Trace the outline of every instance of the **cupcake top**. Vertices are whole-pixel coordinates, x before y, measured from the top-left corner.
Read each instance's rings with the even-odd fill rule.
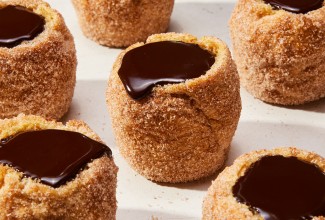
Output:
[[[118,71],[119,76],[128,94],[134,99],[141,99],[151,92],[152,88],[156,85],[160,85],[185,82],[188,79],[196,78],[206,73],[215,62],[215,55],[196,44],[177,41],[160,41],[158,42],[148,43],[128,51],[123,57],[120,69]]]
[[[5,219],[9,217],[14,219],[115,219],[116,205],[116,178],[118,169],[115,164],[110,151],[88,125],[81,121],[73,120],[67,121],[64,125],[60,122],[51,121],[38,116],[20,114],[16,117],[0,120],[0,181],[1,185],[0,196],[0,219]]]
[[[62,130],[48,129],[47,130],[29,131],[2,139],[0,143],[0,163],[10,166],[22,172],[27,177],[37,178],[44,184],[54,187],[58,187],[74,177],[78,172],[82,168],[90,161],[98,158],[104,154],[111,155],[111,152],[109,148],[103,144],[93,140],[84,135],[76,132]]]
[[[59,189],[63,186],[70,188],[84,180],[80,180],[81,173],[89,172],[89,167],[95,163],[100,163],[107,157],[112,159],[112,153],[109,147],[102,143],[98,136],[90,130],[90,129],[85,123],[78,121],[69,121],[65,126],[61,123],[46,120],[38,116],[26,116],[22,114],[14,118],[0,120],[0,171],[7,175],[12,172],[19,182],[25,185],[28,181],[32,185],[42,183],[42,187],[46,187],[50,186],[53,189]]]
[[[264,2],[270,4],[273,8],[278,9],[282,9],[290,12],[297,13],[308,13],[309,11],[316,10],[322,7],[324,0],[264,0]]]
[[[61,41],[66,37],[70,37],[63,19],[60,13],[50,7],[50,5],[42,0],[12,0],[8,1],[4,0],[0,0],[0,55],[5,56],[3,55],[9,56],[8,53],[15,55],[17,54],[26,53],[26,48],[31,49],[37,49],[44,45],[54,41]]]
[[[242,177],[239,178],[233,188],[233,194],[239,202],[249,205],[251,210],[260,214],[266,219],[272,220],[299,219],[310,219],[315,216],[325,216],[325,173],[319,167],[314,164],[300,160],[296,157],[286,157],[279,155],[273,156],[266,156],[257,161],[250,166]]]
[[[224,169],[218,176],[216,180],[208,190],[208,196],[205,198],[203,212],[204,216],[214,217],[218,216],[221,219],[254,219],[277,220],[300,219],[322,219],[325,215],[325,159],[321,156],[314,153],[291,147],[286,147],[269,150],[260,150],[251,152],[238,157],[231,166]]]
[[[31,11],[24,7],[18,6],[14,6],[10,5],[0,8],[0,47],[6,47],[11,48],[18,45],[25,40],[32,40],[44,30],[45,18]]]

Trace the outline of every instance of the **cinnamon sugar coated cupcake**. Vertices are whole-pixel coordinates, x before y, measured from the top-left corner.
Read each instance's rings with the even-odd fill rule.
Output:
[[[74,6],[78,17],[81,28],[85,36],[103,45],[114,47],[123,47],[128,46],[137,42],[144,42],[148,36],[152,34],[161,33],[166,31],[169,25],[170,18],[175,0],[71,0]]]
[[[294,148],[278,148],[271,150],[264,150],[254,151],[244,155],[235,160],[234,164],[223,171],[212,184],[204,201],[203,206],[203,220],[233,219],[250,220],[261,219],[275,220],[296,219],[302,219],[325,220],[325,159],[317,154]]]
[[[40,115],[50,119],[60,119],[67,111],[71,102],[74,90],[76,75],[76,53],[73,38],[66,26],[62,17],[58,12],[50,8],[48,4],[40,0],[0,0],[0,118],[9,118],[17,115],[20,113]]]
[[[115,219],[116,207],[116,200],[117,168],[113,160],[110,149],[102,143],[99,137],[82,121],[68,121],[66,125],[52,121],[48,121],[38,116],[30,116],[20,115],[15,118],[0,120],[0,211],[0,219],[101,219]]]
[[[284,105],[296,105],[319,99],[325,96],[325,64],[323,61],[325,58],[325,21],[325,8],[323,0],[294,1],[295,0],[239,0],[232,14],[230,21],[230,30],[234,54],[235,59],[241,79],[242,85],[254,96],[266,102]]]
[[[135,170],[150,180],[175,183],[196,180],[213,174],[222,166],[227,156],[230,144],[238,123],[241,109],[241,103],[239,91],[239,80],[236,69],[227,46],[216,37],[205,37],[198,39],[193,36],[186,34],[169,33],[150,36],[145,43],[138,43],[131,46],[121,53],[115,63],[109,79],[106,96],[108,107],[120,153]]]

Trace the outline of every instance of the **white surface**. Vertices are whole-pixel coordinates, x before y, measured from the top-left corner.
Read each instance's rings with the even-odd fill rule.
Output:
[[[202,202],[208,188],[215,177],[199,182],[184,184],[158,184],[147,180],[133,171],[120,156],[116,147],[105,102],[106,81],[113,63],[120,49],[112,49],[98,45],[83,36],[78,26],[76,17],[71,5],[70,1],[56,0],[49,0],[50,4],[62,13],[75,38],[79,61],[77,77],[78,81],[72,105],[70,111],[64,119],[65,120],[74,118],[86,121],[112,149],[116,163],[119,167],[117,195],[118,203],[117,220],[134,219],[160,219],[164,220],[187,219],[200,219]],[[266,104],[253,98],[246,91],[242,90],[242,97],[243,109],[237,131],[232,143],[227,165],[231,164],[235,158],[242,154],[255,149],[268,148],[279,146],[298,146],[304,149],[316,152],[325,157],[325,99],[302,106],[288,108]],[[227,23],[235,1],[226,0],[194,1],[177,0],[171,21],[170,31],[191,33],[197,36],[214,35],[225,41],[229,45],[230,41],[228,34]]]

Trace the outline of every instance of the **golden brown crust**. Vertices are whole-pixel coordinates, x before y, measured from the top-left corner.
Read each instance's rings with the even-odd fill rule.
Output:
[[[232,193],[232,188],[240,177],[244,175],[248,168],[255,162],[265,156],[282,155],[286,157],[294,156],[301,160],[315,164],[323,171],[325,172],[325,159],[317,154],[309,152],[292,147],[288,148],[278,148],[271,150],[264,150],[254,151],[237,158],[233,164],[225,169],[212,184],[204,200],[203,207],[203,220],[264,220],[261,216],[250,211],[247,205],[237,202]],[[315,217],[314,220],[323,220],[325,217]]]
[[[40,183],[30,178],[23,178],[21,173],[7,166],[0,165],[0,219],[20,219],[24,220],[31,219],[101,219],[115,219],[116,207],[117,209],[115,196],[116,190],[116,185],[117,169],[112,157],[104,156],[91,162],[79,173],[75,179],[58,188],[54,188]],[[70,121],[65,125],[52,121],[48,121],[38,116],[30,116],[20,115],[15,118],[0,120],[0,139],[2,139],[23,131],[47,129],[56,129],[73,131],[81,133],[97,141],[101,141],[99,137],[82,121]]]
[[[73,95],[76,77],[76,53],[73,38],[66,26],[62,17],[58,12],[50,8],[48,4],[40,0],[0,0],[0,8],[9,5],[18,5],[26,7],[45,18],[46,22],[44,31],[33,40],[23,42],[19,45],[13,48],[0,47],[0,118],[9,118],[17,115],[20,113],[40,115],[49,119],[59,119],[67,112]]]
[[[81,28],[85,36],[103,45],[117,47],[123,47],[128,46],[137,42],[144,42],[148,36],[152,34],[165,32],[167,30],[174,3],[174,0],[103,0],[71,0],[76,10]]]
[[[216,62],[206,74],[198,78],[192,79],[182,83],[154,87],[152,94],[140,101],[136,101],[129,97],[125,90],[117,72],[120,67],[122,59],[126,52],[144,44],[140,43],[133,45],[121,53],[114,65],[109,81],[106,95],[108,107],[120,152],[133,168],[148,179],[161,182],[185,182],[195,180],[215,173],[223,164],[226,158],[231,140],[236,129],[241,109],[241,103],[239,91],[239,79],[235,65],[231,58],[230,53],[226,45],[215,37],[204,37],[199,40],[190,35],[184,34],[169,33],[154,35],[148,38],[147,43],[168,40],[172,40],[198,44],[203,48],[207,49],[216,55]]]
[[[234,56],[238,69],[241,78],[241,82],[252,95],[264,101],[277,104],[290,105],[300,104],[319,99],[325,96],[325,63],[323,62],[325,58],[325,28],[325,6],[317,10],[312,11],[306,14],[296,14],[281,10],[272,10],[272,7],[261,0],[239,0],[232,14],[230,21],[230,30],[234,52]]]

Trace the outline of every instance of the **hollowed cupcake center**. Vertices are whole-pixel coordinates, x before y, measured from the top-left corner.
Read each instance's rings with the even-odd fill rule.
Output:
[[[27,40],[32,40],[41,33],[44,29],[45,21],[43,17],[23,7],[19,6],[7,6],[0,9],[0,47],[6,47],[11,48],[19,45],[22,41]]]
[[[273,6],[273,8],[278,9],[282,9],[290,12],[297,13],[308,13],[309,11],[316,10],[322,7],[324,0],[264,0],[264,2],[269,4]]]
[[[246,171],[245,175],[239,178],[233,189],[233,194],[237,200],[241,203],[247,204],[252,210],[260,213],[265,219],[270,220],[307,219],[311,219],[315,216],[325,216],[325,175],[317,166],[300,160],[295,157],[291,157],[287,158],[282,156],[267,156],[256,162]]]
[[[57,130],[41,130],[39,131],[30,131],[18,134],[15,136],[1,140],[0,145],[0,163],[11,166],[21,172],[27,177],[37,178],[43,183],[53,187],[59,187],[71,179],[89,162],[93,159],[98,158],[104,154],[111,155],[111,151],[108,147],[81,134],[76,132]]]
[[[156,85],[162,85],[174,83],[180,83],[190,79],[196,78],[206,73],[215,62],[215,55],[195,44],[172,41],[163,41],[161,42],[149,43],[131,50],[124,55],[121,66],[118,72],[119,76],[122,81],[127,92],[133,99],[139,99],[143,98],[151,92],[152,88]]]

